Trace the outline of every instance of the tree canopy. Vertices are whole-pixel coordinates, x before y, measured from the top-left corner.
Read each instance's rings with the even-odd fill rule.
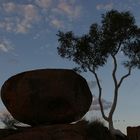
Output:
[[[135,67],[140,68],[140,30],[136,24],[135,25],[135,20],[131,13],[129,12],[119,12],[115,10],[111,10],[111,11],[106,13],[102,15],[101,25],[96,23],[95,23],[91,25],[88,33],[79,37],[79,36],[74,35],[72,31],[64,33],[60,31],[57,35],[58,35],[59,39],[58,40],[60,44],[58,48],[58,52],[61,57],[66,58],[72,60],[78,64],[82,70],[86,71],[87,70],[93,70],[97,69],[101,66],[105,65],[107,61],[107,59],[110,55],[114,56],[118,54],[120,51],[127,57],[128,57],[127,61],[123,61],[123,65],[127,67]]]

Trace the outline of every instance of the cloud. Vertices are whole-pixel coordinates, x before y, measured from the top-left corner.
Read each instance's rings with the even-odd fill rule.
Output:
[[[3,3],[2,7],[3,11],[4,13],[5,11],[5,17],[4,15],[3,20],[0,20],[0,27],[1,29],[5,29],[6,31],[18,33],[27,33],[34,23],[39,20],[39,16],[37,7],[35,5],[31,4],[18,4],[11,2],[7,3]]]
[[[81,12],[81,6],[76,5],[73,1],[73,3],[69,3],[63,0],[61,0],[58,4],[56,9],[54,9],[58,12],[65,14],[71,18],[76,18],[80,16]]]
[[[13,50],[13,48],[10,42],[11,41],[9,41],[6,39],[1,39],[0,42],[0,52],[8,53],[9,51]]]
[[[100,107],[98,99],[94,94],[93,97],[92,103],[90,107],[89,111],[96,110],[100,110]],[[107,101],[104,99],[102,99],[102,103],[105,111],[106,110],[108,109],[112,106],[112,102]],[[90,89],[96,88],[97,84],[97,82],[95,81],[89,81],[87,82]],[[99,81],[101,81],[100,79]]]
[[[23,6],[23,10],[24,16],[27,21],[36,20],[38,19],[38,13],[37,8],[33,5],[32,4],[28,4],[28,5]]]
[[[12,2],[7,2],[9,3],[4,3],[3,6],[4,10],[9,13],[12,12],[14,12],[16,9],[16,5]]]
[[[50,7],[52,0],[35,0],[35,2],[39,7],[47,9]]]
[[[20,34],[24,34],[27,33],[37,25],[38,27],[42,24],[41,23],[45,23],[47,25],[43,25],[47,28],[48,25],[50,25],[55,28],[64,28],[64,25],[67,26],[70,24],[63,24],[68,21],[69,22],[73,20],[74,19],[75,20],[80,17],[81,13],[81,6],[76,4],[76,1],[74,0],[69,1],[63,0],[54,1],[50,0],[31,0],[27,2],[29,3],[21,3],[12,1],[10,2],[4,1],[2,2],[0,7],[0,11],[2,15],[0,19],[0,29],[8,32],[12,32]],[[53,17],[55,18],[50,18]],[[39,23],[40,21],[40,24],[37,23]]]
[[[3,21],[0,21],[0,28],[5,30],[8,31],[8,32],[13,30],[14,28],[14,22],[12,22],[11,18],[4,18]]]
[[[56,28],[64,28],[63,22],[61,20],[54,18],[56,19],[52,19],[51,21],[51,25],[55,27]]]
[[[111,10],[113,7],[115,5],[111,2],[112,3],[102,4],[97,4],[96,7],[97,10]]]
[[[23,20],[22,18],[18,20],[20,21],[17,22],[17,26],[16,31],[18,33],[24,33],[28,32],[28,31],[32,26],[32,25],[35,21],[39,20],[38,10],[37,9],[34,5],[29,4],[27,5],[22,6],[22,8],[23,16],[22,14]]]
[[[100,110],[100,107],[98,99],[96,96],[93,96],[93,100],[91,105],[89,111],[96,110]],[[111,108],[112,104],[112,102],[107,101],[104,99],[102,99],[102,102],[104,110],[108,110],[107,109]]]

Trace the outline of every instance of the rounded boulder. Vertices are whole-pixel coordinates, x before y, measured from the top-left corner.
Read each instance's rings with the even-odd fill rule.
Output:
[[[92,101],[92,95],[86,81],[83,77],[76,73],[72,70],[64,69],[44,69],[40,70],[34,70],[21,73],[11,77],[3,85],[1,91],[1,97],[3,102],[8,110],[12,115],[17,120],[30,125],[50,124],[63,123],[70,123],[78,120],[84,116],[87,111],[88,111]]]

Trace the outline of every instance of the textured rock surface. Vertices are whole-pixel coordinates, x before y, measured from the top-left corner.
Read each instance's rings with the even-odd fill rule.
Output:
[[[86,126],[84,125],[75,124],[73,125],[68,124],[66,125],[57,125],[47,126],[43,126],[31,128],[26,131],[26,130],[22,132],[11,135],[2,139],[3,140],[87,140],[86,137]]]
[[[123,135],[125,136],[115,135],[115,140],[130,140],[126,137],[128,136]]]
[[[140,140],[140,126],[136,127],[127,127],[127,134],[128,140]]]
[[[3,102],[7,108],[14,118],[24,123],[32,125],[46,124],[65,123],[76,121],[82,117],[88,110],[90,106],[92,100],[92,96],[86,81],[85,79],[71,70],[59,69],[46,69],[42,70],[37,70],[25,72],[16,75],[10,78],[6,81],[2,87],[1,92],[1,97]]]
[[[15,130],[7,129],[0,129],[0,140],[3,138],[13,134],[16,134],[16,131]]]
[[[81,121],[75,124],[62,124],[43,126],[39,126],[27,128],[16,130],[15,129],[15,134],[12,134],[8,136],[2,138],[1,140],[30,140],[28,139],[35,140],[126,140],[124,139],[115,139],[115,138],[109,131],[105,126],[98,126],[94,124],[91,128],[91,125],[86,121]]]

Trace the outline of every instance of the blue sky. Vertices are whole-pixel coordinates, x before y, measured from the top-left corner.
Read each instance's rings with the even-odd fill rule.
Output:
[[[135,17],[137,25],[140,25],[140,15],[139,17],[140,9],[140,0],[74,0],[11,0],[0,0],[0,67],[0,87],[6,79],[15,74],[25,71],[34,69],[47,68],[74,68],[74,63],[68,61],[63,59],[58,56],[56,47],[57,48],[58,44],[56,35],[58,30],[67,31],[71,30],[78,34],[82,34],[87,32],[91,24],[96,22],[100,22],[102,14],[111,9],[116,9],[122,11],[131,11]],[[116,127],[124,131],[127,125],[140,125],[140,112],[139,107],[140,93],[139,95],[140,87],[139,81],[140,73],[138,70],[135,70],[129,78],[125,81],[120,90],[118,105],[115,114],[114,118]],[[112,91],[110,91],[112,86],[111,81],[108,75],[110,75],[110,66],[102,69],[99,72],[104,90],[103,98],[110,102],[112,99]],[[94,81],[94,77],[89,73],[83,73],[82,75],[89,81]],[[92,111],[88,116],[93,116],[100,115],[100,113],[96,111]],[[91,89],[94,95],[98,96],[98,93],[96,87]],[[3,106],[4,105],[0,104],[0,109],[3,110]],[[123,69],[118,72],[122,73]]]

